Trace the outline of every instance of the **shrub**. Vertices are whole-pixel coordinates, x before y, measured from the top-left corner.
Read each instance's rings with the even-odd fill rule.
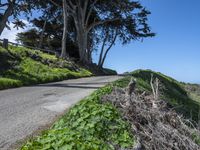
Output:
[[[15,80],[6,78],[1,78],[0,76],[0,90],[3,89],[13,87],[18,87],[22,85],[22,84],[19,80]]]

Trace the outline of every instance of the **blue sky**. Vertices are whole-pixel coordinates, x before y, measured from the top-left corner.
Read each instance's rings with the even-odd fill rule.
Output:
[[[137,69],[150,69],[164,73],[177,79],[178,80],[187,82],[200,83],[200,0],[141,0],[142,4],[153,13],[149,16],[149,24],[151,25],[152,29],[157,35],[156,37],[147,39],[142,42],[134,42],[130,44],[125,46],[117,45],[112,49],[106,61],[105,66],[115,69],[121,73],[127,71],[131,71]]]
[[[152,31],[156,33],[156,37],[152,38],[146,39],[142,42],[133,42],[129,45],[123,46],[117,44],[111,50],[105,63],[105,67],[111,68],[116,70],[120,73],[128,71],[132,71],[136,69],[150,69],[161,72],[174,78],[180,81],[196,83],[200,83],[200,27],[200,0],[140,0],[145,7],[153,13],[149,17],[149,23],[152,28]],[[17,31],[13,29],[10,31],[5,30],[1,38],[8,37],[13,41],[17,32],[21,32],[23,30]],[[94,60],[97,61],[97,56],[98,55],[94,54]]]

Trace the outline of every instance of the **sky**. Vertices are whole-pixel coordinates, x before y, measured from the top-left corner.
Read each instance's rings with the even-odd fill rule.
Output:
[[[123,46],[116,44],[114,48],[110,52],[104,66],[115,69],[121,73],[127,71],[132,71],[138,69],[149,69],[161,72],[174,78],[180,81],[196,83],[200,83],[200,0],[141,0],[142,4],[152,13],[149,17],[149,23],[151,27],[153,32],[157,33],[156,37],[146,39],[142,42],[137,41],[125,46]]]
[[[152,29],[152,31],[156,33],[156,37],[146,39],[142,42],[136,41],[124,46],[117,44],[113,47],[109,53],[105,63],[105,67],[114,69],[121,73],[128,71],[132,71],[138,69],[150,69],[156,71],[161,72],[174,78],[180,81],[195,83],[200,83],[200,15],[200,0],[140,0],[143,5],[152,13],[149,17],[149,23]],[[1,38],[8,37],[14,40],[17,32],[15,28],[10,31],[5,30]],[[98,56],[94,53],[94,61],[97,61]]]

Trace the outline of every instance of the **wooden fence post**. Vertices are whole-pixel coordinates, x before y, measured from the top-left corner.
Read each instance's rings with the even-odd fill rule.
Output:
[[[3,48],[8,49],[8,39],[3,39]]]

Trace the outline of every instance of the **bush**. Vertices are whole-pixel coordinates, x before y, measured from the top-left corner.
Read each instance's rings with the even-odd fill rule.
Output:
[[[19,80],[15,80],[6,78],[0,78],[0,90],[7,88],[14,87],[18,87],[22,85],[22,84]]]

